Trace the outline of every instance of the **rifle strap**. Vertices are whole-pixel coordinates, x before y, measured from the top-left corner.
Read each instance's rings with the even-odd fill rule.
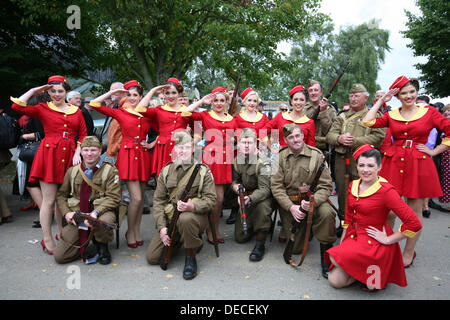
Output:
[[[170,203],[172,201],[176,194],[179,194],[179,191],[185,187],[191,175],[195,168],[196,164],[194,163],[191,167],[183,176],[179,182],[177,186],[169,195],[168,203]],[[166,179],[168,171],[167,171],[163,177],[165,179]]]

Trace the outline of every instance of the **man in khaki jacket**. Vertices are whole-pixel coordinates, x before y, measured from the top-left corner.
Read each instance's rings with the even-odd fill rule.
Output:
[[[336,116],[335,108],[328,104],[328,100],[326,98],[322,98],[323,92],[323,88],[321,83],[317,81],[310,79],[308,82],[308,96],[309,100],[305,106],[304,111],[307,116],[312,119],[313,115],[316,113],[318,108],[320,110],[316,119],[313,119],[315,123],[315,135],[316,147],[323,152],[328,150],[328,148],[326,140],[326,136],[329,131]]]
[[[235,229],[234,233],[236,242],[240,243],[244,243],[250,240],[253,234],[256,236],[256,244],[249,257],[250,261],[258,261],[262,260],[265,250],[265,241],[271,226],[271,214],[275,207],[270,188],[270,182],[271,168],[269,159],[258,157],[257,136],[255,131],[251,128],[243,128],[238,140],[238,153],[233,163],[232,175],[233,179],[231,187],[236,194],[239,194],[239,186],[243,186],[245,195],[243,205],[238,199],[240,206],[244,206],[246,217],[247,233],[244,234],[242,217],[239,214],[235,223]]]
[[[361,84],[356,84],[351,88],[349,97],[350,109],[345,111],[341,111],[335,119],[331,128],[326,137],[327,144],[335,147],[336,154],[335,161],[335,175],[338,194],[339,211],[338,215],[341,222],[344,221],[345,213],[345,201],[347,194],[345,178],[346,170],[346,159],[348,159],[349,181],[359,178],[356,169],[356,165],[351,155],[355,149],[364,144],[370,144],[377,148],[381,145],[386,132],[385,128],[373,129],[360,125],[361,121],[367,113],[368,109],[366,105],[369,95],[366,88]]]
[[[303,140],[304,136],[299,126],[295,124],[288,124],[283,127],[283,134],[288,144],[288,146],[280,150],[279,155],[279,166],[275,173],[271,178],[271,190],[273,195],[280,207],[280,215],[284,230],[288,238],[291,236],[291,228],[294,221],[302,222],[297,232],[293,249],[293,253],[297,254],[301,252],[305,240],[307,215],[301,211],[300,206],[307,212],[309,211],[309,201],[304,200],[299,204],[299,188],[308,189],[310,185],[313,181],[324,159],[323,155],[318,149],[305,144]],[[325,263],[323,253],[331,247],[336,238],[336,226],[335,213],[327,200],[331,194],[333,185],[329,169],[325,167],[319,178],[314,194],[314,214],[312,220],[312,233],[319,240],[320,244],[322,275],[327,278],[328,271],[328,267]]]
[[[187,280],[193,279],[197,274],[197,266],[195,255],[203,243],[201,235],[205,230],[208,224],[208,213],[213,209],[217,199],[212,173],[206,165],[202,164],[200,169],[196,176],[190,191],[191,198],[186,202],[181,201],[180,199],[196,164],[193,154],[194,150],[192,137],[186,132],[181,131],[174,133],[174,150],[177,156],[175,162],[170,162],[161,170],[154,195],[153,206],[153,215],[157,230],[147,250],[146,257],[149,264],[159,264],[164,247],[170,245],[171,241],[175,241],[174,245],[178,248],[183,244],[186,250],[185,266],[183,272],[183,278]],[[169,224],[176,207],[181,213],[177,222],[175,238],[171,239],[167,233]]]
[[[94,136],[88,136],[83,139],[81,146],[81,154],[83,161],[80,165],[69,168],[64,177],[63,183],[57,192],[56,199],[57,205],[68,224],[62,230],[61,239],[58,243],[54,252],[55,261],[59,263],[71,262],[81,256],[85,261],[84,251],[85,247],[79,249],[79,246],[87,245],[86,240],[85,226],[77,225],[73,218],[76,210],[89,214],[103,222],[111,224],[115,222],[115,215],[114,210],[118,207],[121,200],[121,188],[117,169],[112,165],[106,162],[99,164],[102,147],[100,141]],[[112,261],[108,248],[108,243],[112,241],[114,237],[113,231],[100,227],[92,231],[96,244],[98,256],[98,262],[102,264],[108,264]],[[89,223],[85,220],[84,224],[89,228]]]

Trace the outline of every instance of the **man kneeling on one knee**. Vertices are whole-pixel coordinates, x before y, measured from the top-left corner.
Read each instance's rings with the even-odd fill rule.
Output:
[[[197,264],[195,255],[203,243],[201,236],[208,224],[208,213],[213,209],[217,199],[212,173],[206,165],[202,164],[190,189],[190,197],[186,203],[180,200],[197,163],[193,156],[193,140],[189,134],[183,131],[174,133],[174,150],[176,157],[174,161],[170,162],[161,170],[154,195],[153,206],[153,215],[157,229],[147,250],[146,257],[149,264],[159,264],[165,246],[169,246],[173,240],[175,250],[183,244],[186,250],[186,257],[183,278],[187,280],[193,279],[197,274]],[[180,213],[176,226],[176,232],[172,240],[168,234],[168,227],[173,216],[176,207]]]
[[[246,221],[247,233],[243,229],[243,219],[238,216],[235,223],[235,242],[242,243],[249,241],[253,234],[256,235],[256,244],[249,257],[250,261],[258,261],[262,260],[265,250],[265,241],[271,226],[271,214],[274,209],[274,203],[270,189],[270,180],[271,168],[269,159],[265,159],[258,156],[257,141],[256,132],[250,128],[244,128],[241,133],[238,140],[238,153],[233,163],[232,176],[233,176],[232,189],[239,194],[239,186],[243,186],[245,192],[244,203],[239,203],[240,206],[244,206],[245,213],[247,217]]]
[[[65,175],[63,182],[56,195],[56,202],[68,225],[63,228],[61,238],[56,247],[54,254],[55,261],[59,263],[67,263],[80,257],[86,262],[85,250],[91,237],[96,245],[97,254],[92,261],[108,265],[111,261],[111,256],[107,246],[114,238],[113,231],[100,227],[93,229],[87,220],[79,224],[73,219],[77,210],[105,223],[111,224],[115,223],[115,208],[119,206],[121,199],[121,187],[117,169],[111,164],[104,162],[99,164],[102,148],[98,139],[94,136],[86,136],[81,144],[81,155],[83,159],[82,164],[69,168]]]

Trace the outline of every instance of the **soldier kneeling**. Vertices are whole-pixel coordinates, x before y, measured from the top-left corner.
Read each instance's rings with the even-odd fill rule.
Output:
[[[187,280],[193,279],[197,274],[197,263],[195,257],[196,253],[203,244],[201,236],[208,224],[208,214],[213,208],[217,200],[213,178],[211,172],[207,166],[202,164],[189,192],[192,198],[185,202],[180,200],[193,171],[197,164],[193,156],[193,141],[190,135],[182,130],[174,134],[176,159],[168,164],[161,170],[154,195],[153,206],[153,215],[156,224],[157,230],[147,250],[146,257],[149,264],[160,264],[164,246],[170,246],[171,242],[178,248],[183,244],[186,250],[186,257],[183,278]],[[175,207],[180,213],[176,226],[175,236],[172,240],[168,234],[168,226],[173,216]]]
[[[80,224],[75,221],[75,211],[80,211],[89,215],[93,218],[108,224],[113,225],[115,221],[115,208],[119,206],[121,199],[121,188],[117,169],[111,164],[104,162],[99,164],[102,148],[98,139],[94,136],[86,136],[81,144],[81,155],[83,160],[80,165],[69,168],[64,177],[63,183],[56,194],[56,199],[58,207],[63,214],[68,224],[62,229],[61,238],[54,251],[54,258],[57,263],[66,263],[81,257],[86,262],[85,249],[92,237],[96,244],[97,254],[92,262],[98,262],[105,265],[111,263],[111,256],[107,246],[114,238],[113,231],[100,227],[93,229],[87,220]]]
[[[243,243],[249,241],[252,235],[256,235],[256,244],[249,257],[250,261],[258,261],[262,260],[265,250],[265,241],[271,227],[271,214],[274,209],[274,203],[270,189],[270,177],[271,169],[269,160],[258,157],[257,138],[255,131],[250,128],[244,128],[241,133],[238,140],[238,154],[234,160],[232,173],[233,177],[232,188],[239,196],[239,190],[242,185],[244,193],[244,203],[242,203],[238,197],[239,205],[244,208],[245,220],[238,215],[235,224],[235,240],[239,243]]]

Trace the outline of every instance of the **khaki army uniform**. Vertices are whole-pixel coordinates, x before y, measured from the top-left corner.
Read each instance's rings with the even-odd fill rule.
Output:
[[[93,174],[91,182],[105,191],[103,192],[92,188],[90,200],[93,205],[94,210],[98,211],[98,219],[107,223],[115,223],[115,209],[119,206],[121,199],[121,190],[119,177],[117,169],[112,165],[104,161]],[[63,182],[56,195],[56,201],[59,209],[63,215],[80,209],[80,192],[83,179],[78,166],[74,166],[69,168],[64,177]],[[79,245],[78,228],[71,224],[67,224],[62,231],[62,237],[63,241],[59,241],[54,252],[55,261],[59,263],[63,263],[71,261],[78,258],[80,254],[79,249],[72,245]],[[114,234],[112,230],[107,231],[103,228],[97,228],[94,233],[96,241],[102,243],[110,243],[114,238]]]
[[[242,223],[239,213],[235,223],[235,240],[239,243],[247,242],[251,237],[253,233],[261,232],[268,233],[271,226],[271,214],[275,208],[274,200],[271,194],[270,185],[270,180],[271,168],[269,159],[263,160],[260,158],[257,159],[236,157],[233,162],[232,173],[233,180],[232,187],[241,184],[245,187],[245,194],[249,196],[250,200],[250,205],[246,209],[248,231],[246,236],[243,232]]]
[[[300,205],[294,198],[299,195],[298,188],[302,186],[306,186],[311,184],[323,160],[323,154],[316,148],[304,144],[303,148],[297,156],[287,147],[283,148],[279,154],[279,163],[278,170],[271,176],[271,189],[273,196],[278,203],[280,208],[280,215],[282,222],[283,228],[288,238],[290,237],[292,224],[295,220],[289,210],[292,205]],[[314,207],[315,209],[312,221],[312,231],[320,243],[327,244],[333,243],[336,239],[336,226],[335,213],[327,201],[332,191],[333,187],[329,170],[326,166],[319,179],[314,195]],[[303,247],[306,229],[307,214],[301,224],[297,232],[293,250],[294,255],[300,253]]]
[[[316,120],[315,121],[315,135],[316,147],[323,151],[328,151],[328,148],[326,140],[326,136],[329,131],[336,116],[336,112],[334,108],[330,104],[324,111],[320,111]],[[308,101],[304,108],[305,114],[311,119],[319,106],[314,106]]]
[[[170,162],[162,169],[158,178],[157,187],[154,194],[153,207],[153,215],[157,229],[147,250],[146,257],[149,264],[159,264],[160,258],[164,248],[164,245],[160,238],[160,230],[168,226],[172,215],[175,208],[191,175],[190,170],[194,164],[179,164]],[[207,166],[203,164],[197,174],[190,191],[191,199],[195,206],[194,212],[182,212],[177,222],[175,239],[170,239],[176,242],[178,249],[182,243],[186,249],[198,248],[203,244],[202,240],[200,236],[204,231],[208,225],[208,214],[213,208],[217,200],[214,182],[211,172]],[[186,183],[180,186],[180,181],[188,173]],[[178,190],[174,194],[173,198],[169,201],[170,195],[178,186]]]
[[[350,173],[349,182],[359,177],[356,170],[356,165],[352,157],[353,151],[360,146],[364,144],[370,144],[377,148],[381,145],[385,135],[385,128],[373,129],[361,125],[361,121],[368,112],[368,107],[363,107],[365,108],[359,111],[349,110],[341,112],[337,115],[331,128],[326,137],[326,140],[329,145],[335,147],[336,154],[335,163],[335,175],[338,194],[339,210],[339,219],[344,222],[345,210],[345,200],[348,190],[345,190],[346,156],[346,152],[349,152],[348,157],[350,160]],[[345,133],[350,133],[354,138],[354,144],[351,148],[347,148],[338,142],[338,137]]]

